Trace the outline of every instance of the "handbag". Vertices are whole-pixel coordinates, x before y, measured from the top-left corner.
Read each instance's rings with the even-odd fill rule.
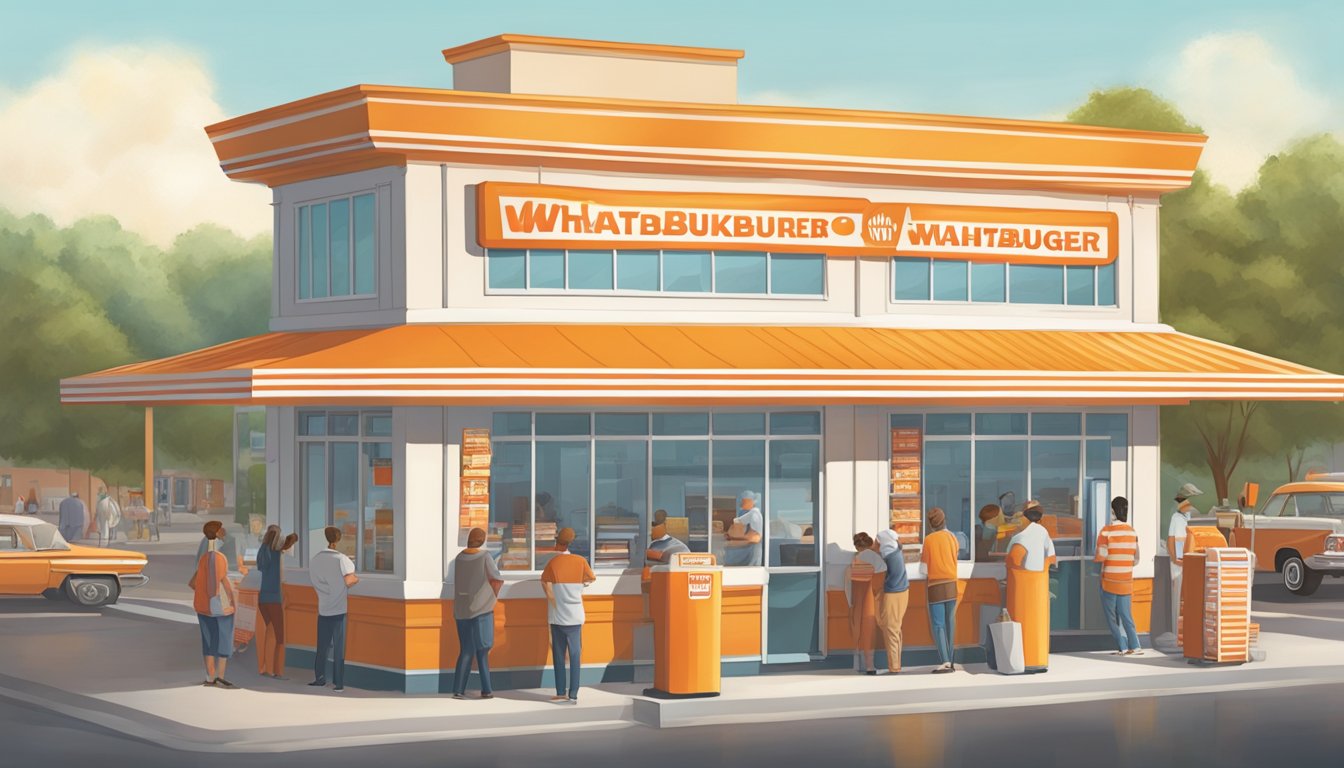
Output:
[[[215,593],[210,598],[209,605],[210,615],[216,617],[230,615],[233,610],[226,591],[220,588],[214,557],[215,552],[206,552],[210,558],[207,565],[211,588]]]

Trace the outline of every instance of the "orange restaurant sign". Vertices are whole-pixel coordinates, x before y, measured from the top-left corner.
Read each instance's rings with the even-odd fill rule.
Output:
[[[532,184],[485,182],[478,186],[478,241],[486,248],[689,248],[824,253],[832,255],[904,256],[1023,263],[1094,265],[1111,263],[1119,250],[1117,215],[1104,211],[1071,211],[874,202],[855,198],[601,190]]]

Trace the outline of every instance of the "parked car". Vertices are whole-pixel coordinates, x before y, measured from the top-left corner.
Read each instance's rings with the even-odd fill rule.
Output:
[[[1256,557],[1258,571],[1281,573],[1285,587],[1294,594],[1306,596],[1315,592],[1326,574],[1336,578],[1344,574],[1344,548],[1339,545],[1344,539],[1344,475],[1309,475],[1306,481],[1286,484],[1278,488],[1255,513],[1243,516],[1232,532],[1231,545],[1253,549]],[[1329,540],[1338,549],[1331,551],[1326,547]]]
[[[66,542],[55,525],[32,517],[0,514],[0,595],[42,595],[50,599],[67,599],[82,606],[91,607],[116,603],[123,588],[143,585],[149,579],[143,572],[148,560],[143,553],[123,550],[73,545]]]

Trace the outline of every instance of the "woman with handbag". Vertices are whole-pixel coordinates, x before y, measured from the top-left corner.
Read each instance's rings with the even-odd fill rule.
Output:
[[[261,583],[258,595],[258,612],[260,620],[265,629],[264,640],[258,643],[258,665],[260,675],[283,680],[285,667],[285,623],[281,583],[282,557],[289,552],[298,539],[297,535],[292,533],[282,539],[280,526],[272,524],[266,531],[256,557],[257,568],[261,575]]]
[[[238,687],[224,678],[227,661],[233,651],[235,593],[228,577],[228,564],[225,556],[218,551],[218,541],[224,525],[213,519],[204,525],[203,531],[207,544],[204,554],[199,558],[196,569],[189,584],[194,594],[193,604],[200,628],[206,676],[205,686],[232,689]]]

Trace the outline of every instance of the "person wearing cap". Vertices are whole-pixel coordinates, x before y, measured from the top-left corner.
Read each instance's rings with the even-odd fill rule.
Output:
[[[927,521],[932,533],[926,535],[920,558],[926,573],[927,602],[931,634],[943,665],[932,670],[935,674],[954,672],[955,614],[958,601],[957,565],[959,544],[954,534],[946,528],[946,517],[942,508],[932,507],[927,514]]]
[[[453,561],[454,602],[453,609],[460,649],[455,669],[453,699],[463,699],[474,658],[481,680],[481,699],[493,698],[488,661],[488,656],[494,640],[494,610],[503,581],[494,559],[483,549],[487,536],[484,529],[474,528],[468,532],[467,547]]]
[[[1183,554],[1189,521],[1192,515],[1198,514],[1198,510],[1187,500],[1204,493],[1193,484],[1187,482],[1182,485],[1175,496],[1175,507],[1169,523],[1166,541],[1171,571],[1171,619],[1173,636],[1180,638],[1181,599]]]
[[[733,566],[762,566],[762,542],[764,530],[763,518],[759,507],[760,495],[747,489],[738,496],[738,516],[726,534],[726,548],[723,564]]]
[[[880,601],[877,606],[878,616],[878,625],[882,630],[889,674],[897,674],[902,670],[903,624],[909,601],[909,583],[903,551],[896,531],[889,528],[878,532],[876,540],[880,556],[885,566]]]
[[[557,555],[548,562],[541,576],[542,585],[546,595],[551,636],[555,681],[557,694],[550,701],[576,704],[581,672],[581,632],[585,617],[581,590],[595,581],[595,576],[586,559],[569,552],[568,548],[575,537],[575,531],[567,526],[557,533]],[[566,656],[568,660],[568,677],[566,673]]]
[[[1023,504],[1022,515],[1029,523],[1010,540],[1007,561],[1007,609],[1012,619],[1021,624],[1025,667],[1030,672],[1044,672],[1048,667],[1049,643],[1050,594],[1048,568],[1056,563],[1055,549],[1049,533],[1040,523],[1044,513],[1039,501],[1031,500]]]

